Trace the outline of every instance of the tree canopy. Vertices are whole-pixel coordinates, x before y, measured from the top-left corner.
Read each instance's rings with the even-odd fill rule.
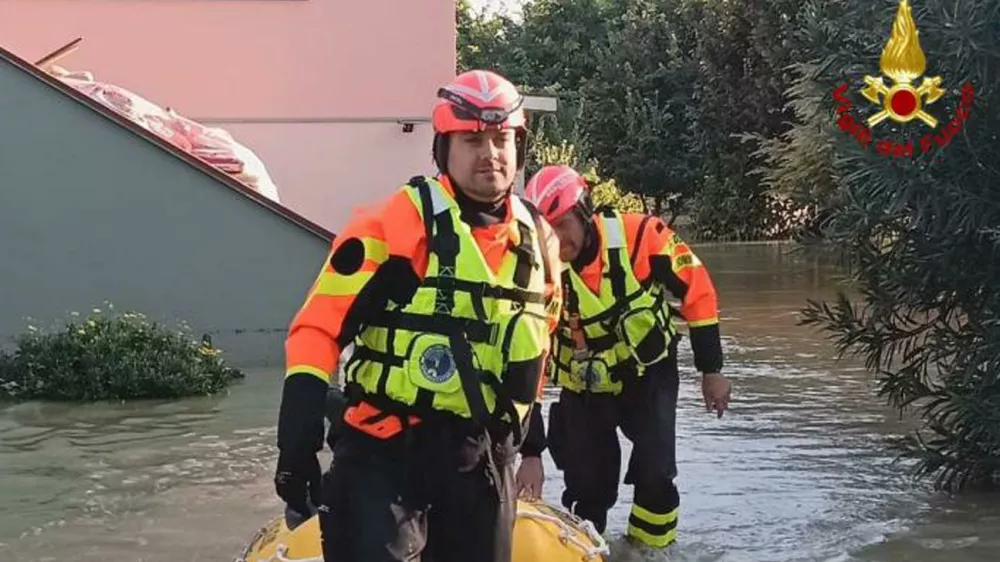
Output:
[[[1000,295],[994,286],[1000,278],[1000,171],[992,157],[1000,150],[996,87],[1000,78],[1000,0],[902,3],[896,0],[826,2],[819,0],[528,0],[521,17],[473,12],[464,0],[458,6],[460,67],[498,69],[526,91],[559,96],[559,111],[532,123],[533,165],[562,160],[601,177],[615,203],[627,198],[670,220],[686,214],[695,238],[755,240],[811,236],[841,251],[851,270],[851,294],[831,303],[808,303],[803,322],[827,330],[842,351],[861,354],[879,378],[881,394],[898,408],[917,407],[925,423],[909,445],[923,475],[935,474],[939,487],[955,489],[1000,478]],[[912,86],[938,124],[868,120],[881,109],[863,95],[865,76],[884,78],[882,91],[868,94],[880,102],[890,93],[892,68],[880,68],[881,54],[892,34],[904,34],[920,31],[896,46],[918,44],[926,62]],[[920,76],[941,76],[939,97],[922,81]]]

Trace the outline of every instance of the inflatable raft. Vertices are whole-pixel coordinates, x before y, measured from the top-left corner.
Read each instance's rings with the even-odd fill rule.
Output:
[[[529,502],[521,500],[518,504],[513,543],[513,562],[543,561],[548,562],[606,562],[609,551],[607,544],[590,523],[582,520],[563,510],[542,502]],[[283,517],[278,517],[259,530],[235,562],[323,562],[318,518],[314,516],[290,531]]]

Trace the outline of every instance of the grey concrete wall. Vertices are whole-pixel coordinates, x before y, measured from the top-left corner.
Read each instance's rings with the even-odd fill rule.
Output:
[[[117,309],[135,309],[162,321],[186,320],[197,333],[214,332],[213,340],[235,365],[281,367],[285,330],[324,260],[328,242],[57,90],[4,60],[0,60],[0,341],[24,330],[29,316],[46,325],[74,311],[85,312],[110,300]]]

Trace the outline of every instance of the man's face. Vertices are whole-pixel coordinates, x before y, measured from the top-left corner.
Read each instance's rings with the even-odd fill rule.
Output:
[[[579,213],[574,210],[570,210],[557,218],[552,225],[560,241],[560,259],[564,262],[571,262],[578,256],[582,249],[585,239],[585,225]]]
[[[448,159],[448,173],[457,185],[471,199],[483,202],[493,202],[499,200],[513,185],[517,171],[516,166],[517,156],[516,135],[514,130],[491,129],[483,132],[454,132],[451,137]]]

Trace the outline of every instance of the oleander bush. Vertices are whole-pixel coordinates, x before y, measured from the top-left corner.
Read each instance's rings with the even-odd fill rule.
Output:
[[[151,399],[168,399],[217,393],[244,376],[240,370],[227,366],[219,349],[213,346],[207,337],[197,338],[185,324],[171,327],[149,319],[143,314],[131,311],[117,314],[109,304],[106,311],[95,309],[87,316],[75,313],[51,329],[42,329],[33,325],[14,339],[15,346],[12,351],[0,351],[0,400],[92,401]]]

